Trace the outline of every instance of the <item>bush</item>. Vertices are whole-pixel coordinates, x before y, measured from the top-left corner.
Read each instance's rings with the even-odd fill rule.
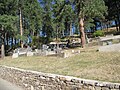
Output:
[[[104,32],[101,30],[97,30],[99,31],[96,31],[92,34],[96,37],[101,36],[104,36]]]

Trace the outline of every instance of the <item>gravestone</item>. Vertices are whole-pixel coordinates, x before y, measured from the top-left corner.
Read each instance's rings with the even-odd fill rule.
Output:
[[[32,52],[28,51],[27,54],[27,56],[33,56],[34,54],[34,52]]]
[[[20,56],[24,56],[22,55],[29,56],[33,56],[35,54],[31,51],[33,50],[29,47],[27,48],[19,48],[15,49],[13,54],[12,57],[13,58],[18,58]]]
[[[48,46],[46,45],[42,45],[42,47],[43,51],[48,49]]]
[[[28,45],[27,50],[28,52],[32,52],[32,48],[29,46]]]
[[[18,56],[18,53],[13,53],[12,58],[18,58],[19,54]]]
[[[35,55],[41,55],[42,51],[41,49],[35,49]]]
[[[46,56],[47,55],[47,51],[48,47],[47,45],[42,45],[42,51],[41,55],[45,55]]]
[[[13,53],[12,58],[18,58],[19,54],[18,53],[18,49],[15,49]]]

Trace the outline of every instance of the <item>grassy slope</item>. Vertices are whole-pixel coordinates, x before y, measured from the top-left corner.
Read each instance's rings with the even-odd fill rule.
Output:
[[[16,67],[33,70],[50,73],[66,75],[79,77],[80,78],[92,79],[96,80],[107,81],[120,83],[120,53],[102,53],[91,51],[93,52],[87,51],[85,52],[83,52],[78,55],[67,58],[63,59],[65,58],[49,57],[36,56],[30,57],[22,57],[15,59],[10,58],[12,57],[6,57],[5,60],[0,60],[0,64],[3,65],[13,66]]]

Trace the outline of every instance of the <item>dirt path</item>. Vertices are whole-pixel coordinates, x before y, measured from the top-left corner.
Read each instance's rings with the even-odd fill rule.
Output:
[[[24,90],[12,84],[11,83],[0,78],[0,90]]]

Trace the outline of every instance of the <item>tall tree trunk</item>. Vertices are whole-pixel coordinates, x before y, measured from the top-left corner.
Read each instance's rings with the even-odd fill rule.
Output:
[[[70,36],[72,36],[72,21],[70,24]]]
[[[79,28],[81,41],[82,48],[84,48],[86,43],[85,35],[84,28],[84,19],[83,18],[79,18]]]
[[[120,32],[120,12],[118,2],[115,0],[116,7],[117,11],[117,17],[119,30]]]
[[[1,58],[3,59],[5,56],[4,44],[5,43],[2,43],[1,48]]]
[[[120,32],[120,18],[118,14],[118,19],[117,17],[118,20],[118,24],[119,30]]]
[[[101,30],[103,30],[103,24],[101,20],[100,24],[101,26]]]
[[[62,31],[62,37],[64,37],[65,36],[64,31],[63,29]]]
[[[21,8],[19,8],[20,12],[20,32],[21,38],[23,36],[23,32],[22,21],[22,17]],[[21,40],[20,44],[21,42],[21,48],[23,48],[23,40]]]
[[[107,21],[106,25],[107,29],[107,33],[108,32],[109,24],[110,21]]]
[[[117,23],[117,20],[115,20],[116,30],[119,31]]]
[[[14,39],[15,38],[11,37],[11,45],[13,48],[14,44]]]
[[[5,56],[4,43],[4,32],[3,27],[2,25],[2,30],[3,32],[1,38],[2,36],[2,40],[1,51],[1,58],[3,59]]]
[[[17,44],[16,39],[15,37],[15,46]]]
[[[58,26],[56,26],[56,41],[58,41]]]
[[[7,33],[6,37],[6,41],[8,43],[6,43],[8,47],[9,43],[9,37]]]

